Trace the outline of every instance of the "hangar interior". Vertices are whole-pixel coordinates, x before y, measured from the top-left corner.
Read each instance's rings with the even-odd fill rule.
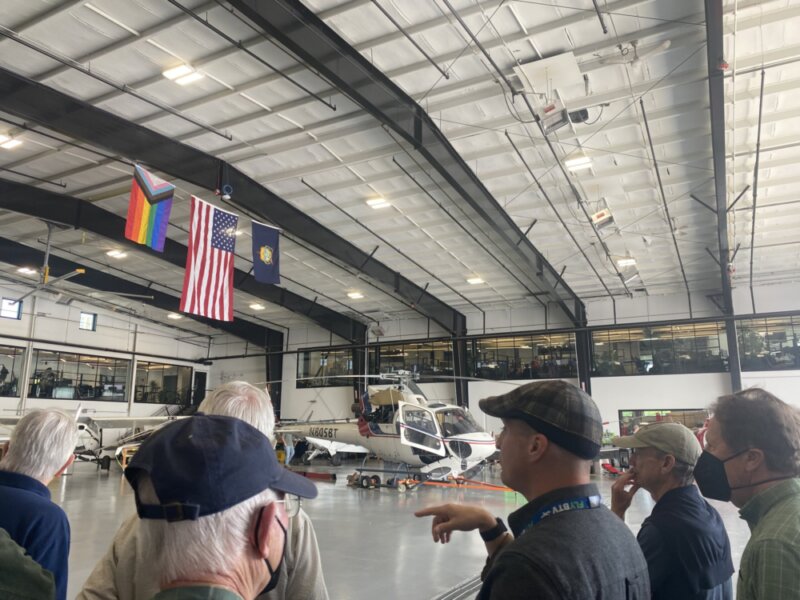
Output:
[[[215,385],[236,379],[267,385],[282,420],[347,418],[368,376],[410,370],[429,398],[466,406],[488,432],[501,426],[478,410],[477,400],[531,380],[561,378],[590,390],[611,434],[659,414],[701,410],[721,394],[758,384],[792,404],[800,377],[800,242],[792,165],[798,156],[800,49],[792,33],[800,26],[800,3],[794,0],[539,0],[131,0],[5,0],[0,7],[0,406],[5,416],[48,405],[100,415],[174,414],[191,410]],[[232,322],[196,316],[179,311],[190,233],[192,195],[237,215]],[[163,252],[127,240],[124,231],[135,164],[176,186]],[[264,284],[253,279],[251,220],[280,228],[280,284]],[[102,539],[82,569],[87,569],[109,540]],[[74,478],[71,499],[85,503]]]

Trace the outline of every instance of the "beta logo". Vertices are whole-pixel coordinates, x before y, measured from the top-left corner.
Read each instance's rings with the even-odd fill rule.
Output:
[[[334,428],[312,427],[309,430],[309,437],[313,437],[325,439],[336,439],[337,432],[338,430]]]

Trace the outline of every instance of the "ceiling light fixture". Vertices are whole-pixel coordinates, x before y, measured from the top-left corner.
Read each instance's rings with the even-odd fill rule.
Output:
[[[22,144],[22,141],[17,139],[12,138],[6,135],[0,135],[0,147],[7,149],[12,149]]]
[[[636,266],[636,262],[635,258],[627,257],[617,260],[617,264],[619,268],[631,267]]]
[[[16,271],[22,274],[30,275],[37,274],[37,271],[33,269],[26,267],[21,267]]]
[[[367,205],[374,209],[378,209],[385,208],[391,205],[388,201],[383,198],[374,198],[366,201]]]
[[[203,74],[195,71],[187,75],[178,78],[173,81],[179,85],[183,86],[197,81],[204,78]]]
[[[469,278],[466,280],[468,284],[472,285],[476,285],[484,283],[483,279],[479,277],[471,277],[473,278]]]
[[[249,305],[250,308],[254,310],[263,310],[266,308],[265,305],[258,303],[253,303]]]
[[[584,169],[591,168],[592,162],[590,158],[586,156],[576,157],[577,158],[568,159],[564,161],[564,166],[571,171],[575,171]]]
[[[181,65],[168,69],[162,72],[163,76],[170,80],[176,80],[183,77],[188,75],[194,72],[194,69],[190,66],[186,64],[181,64]]]
[[[121,259],[127,256],[127,253],[117,249],[113,249],[106,252],[107,255],[113,258]]]
[[[347,293],[347,296],[352,299],[361,299],[364,297],[362,293],[358,292],[351,292]]]
[[[169,319],[178,320],[182,318],[183,318],[183,316],[177,313],[171,312],[173,313],[169,313],[167,316]]]

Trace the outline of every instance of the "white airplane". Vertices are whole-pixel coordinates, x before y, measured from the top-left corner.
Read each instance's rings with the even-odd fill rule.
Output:
[[[475,467],[496,452],[494,437],[480,427],[468,411],[456,405],[429,401],[408,372],[380,375],[381,379],[396,380],[394,384],[369,386],[361,401],[361,415],[357,418],[321,421],[297,422],[277,429],[277,433],[290,433],[306,439],[315,449],[309,459],[324,451],[330,453],[333,465],[340,464],[339,452],[373,454],[387,463],[414,468],[429,479],[442,479],[458,475]]]
[[[89,416],[84,408],[79,404],[75,412],[75,417],[79,434],[78,443],[75,449],[76,457],[81,460],[96,462],[104,469],[108,469],[112,458],[108,453],[113,453],[125,444],[139,442],[153,431],[180,416]],[[132,435],[118,440],[116,444],[103,446],[103,429],[129,429],[133,431]],[[0,416],[0,428],[12,429],[20,420],[22,416]],[[73,411],[64,410],[68,415]]]

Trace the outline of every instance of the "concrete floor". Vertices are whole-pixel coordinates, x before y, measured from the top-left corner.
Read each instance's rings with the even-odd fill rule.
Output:
[[[520,496],[500,492],[426,487],[402,494],[390,489],[370,490],[347,488],[345,481],[355,464],[347,464],[335,469],[315,468],[338,473],[336,484],[318,483],[319,497],[303,505],[316,526],[327,586],[332,600],[371,600],[381,597],[414,600],[434,598],[478,574],[485,558],[484,545],[476,534],[456,534],[450,545],[433,544],[429,533],[430,519],[418,520],[411,515],[417,508],[448,502],[463,502],[481,505],[502,518],[523,503]],[[98,471],[92,464],[81,463],[75,466],[70,474],[50,484],[53,499],[63,507],[71,521],[72,537],[68,598],[74,597],[97,561],[105,552],[119,524],[135,510],[132,493],[116,465],[112,465],[111,472]],[[749,536],[747,527],[731,504],[715,503],[722,515],[730,536],[736,566]],[[652,507],[651,498],[640,490],[628,515],[628,524],[635,533]],[[596,476],[605,500],[610,498],[611,477]],[[499,467],[485,469],[481,479],[499,483]]]

